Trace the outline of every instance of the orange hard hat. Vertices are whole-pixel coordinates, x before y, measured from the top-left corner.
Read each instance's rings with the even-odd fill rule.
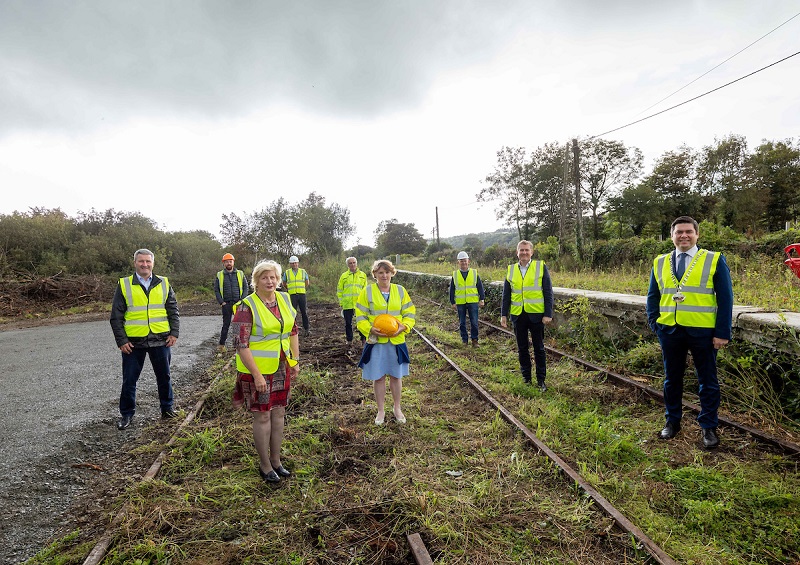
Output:
[[[235,259],[233,255],[231,253],[227,253],[223,255],[222,260],[223,261],[229,260],[233,260]]]
[[[375,319],[373,323],[374,327],[386,335],[392,335],[396,333],[399,327],[399,323],[396,318],[388,314],[380,314]]]

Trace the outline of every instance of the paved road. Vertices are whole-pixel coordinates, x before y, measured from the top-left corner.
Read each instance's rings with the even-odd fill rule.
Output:
[[[35,554],[58,529],[60,512],[86,487],[85,471],[73,465],[90,462],[99,452],[118,449],[161,416],[154,375],[148,361],[139,382],[136,414],[132,427],[122,432],[116,430],[121,374],[121,358],[107,321],[94,321],[0,332],[0,502],[3,518],[0,522],[0,563],[17,563]],[[193,406],[181,403],[181,391],[189,389],[197,372],[191,369],[206,362],[212,357],[220,322],[217,316],[182,317],[180,338],[173,351],[172,364],[173,383],[177,405],[188,410]]]

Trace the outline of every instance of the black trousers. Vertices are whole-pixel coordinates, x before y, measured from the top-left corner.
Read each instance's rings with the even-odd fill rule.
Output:
[[[302,326],[304,330],[309,330],[309,323],[306,306],[306,294],[301,294],[297,293],[295,294],[291,294],[290,297],[291,302],[294,308],[300,312],[302,319]]]
[[[537,383],[543,383],[546,376],[546,354],[544,346],[544,324],[540,321],[538,322],[532,321],[528,315],[523,314],[516,317],[512,317],[512,321],[517,342],[519,363],[522,376],[525,382],[531,382],[532,368],[529,346],[528,335],[530,334],[533,345]]]
[[[222,327],[219,341],[219,345],[225,345],[227,338],[232,317],[233,311],[233,303],[228,302],[224,305],[221,305],[222,313]]]

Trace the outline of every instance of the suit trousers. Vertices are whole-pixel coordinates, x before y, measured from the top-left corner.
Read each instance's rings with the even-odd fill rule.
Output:
[[[519,316],[512,317],[512,321],[516,338],[518,350],[518,357],[522,376],[525,382],[531,382],[532,367],[529,346],[528,335],[529,333],[533,344],[537,383],[544,383],[546,375],[546,354],[544,346],[544,326],[543,322],[532,321],[528,315],[524,313]]]
[[[122,353],[122,367],[123,379],[119,405],[120,415],[134,415],[136,407],[136,390],[138,380],[144,365],[145,356],[149,356],[156,378],[160,404],[162,412],[173,409],[173,390],[171,385],[170,372],[171,348],[165,346],[155,347],[133,349],[130,354]]]
[[[309,321],[307,313],[306,298],[306,294],[302,293],[296,293],[290,295],[290,300],[293,306],[296,310],[300,312],[302,321],[302,326],[304,330],[309,330]]]
[[[718,410],[720,403],[720,388],[718,383],[716,361],[717,351],[713,346],[712,336],[692,336],[682,326],[676,326],[673,333],[667,333],[662,329],[658,328],[658,335],[662,350],[665,375],[664,388],[666,418],[668,422],[679,423],[682,417],[682,403],[684,384],[684,376],[687,365],[687,354],[691,352],[699,385],[699,396],[701,411],[697,419],[702,429],[716,428],[718,424]]]

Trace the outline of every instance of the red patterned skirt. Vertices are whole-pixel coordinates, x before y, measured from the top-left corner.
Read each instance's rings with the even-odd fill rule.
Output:
[[[239,372],[237,378],[233,392],[232,401],[234,407],[239,408],[245,406],[249,411],[260,412],[268,411],[275,407],[287,407],[290,388],[290,373],[288,363],[283,363],[284,370],[279,369],[271,375],[264,375],[268,389],[264,392],[257,392],[252,374]]]

